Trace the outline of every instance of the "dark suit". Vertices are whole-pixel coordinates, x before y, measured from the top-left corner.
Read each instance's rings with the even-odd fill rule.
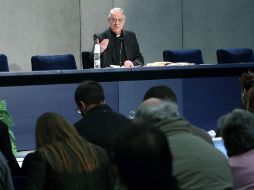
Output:
[[[12,175],[19,175],[21,170],[15,157],[12,152],[11,143],[8,131],[8,128],[6,124],[1,121],[0,122],[0,150],[5,157],[8,162],[9,167],[11,171]]]
[[[142,54],[141,54],[139,49],[139,45],[137,41],[135,33],[130,31],[122,30],[122,39],[125,53],[127,60],[128,60],[132,61],[135,66],[140,65],[144,65],[144,60]],[[102,53],[101,58],[101,68],[108,67],[112,64],[116,64],[115,61],[115,52],[114,38],[113,34],[110,29],[109,29],[104,32],[96,35],[94,36],[99,39],[100,43],[103,39],[109,39],[109,43],[107,49]],[[125,61],[124,59],[123,62]]]
[[[74,125],[79,133],[79,134],[92,143],[100,146],[104,148],[109,152],[111,149],[112,144],[114,137],[124,130],[129,126],[130,126],[131,121],[129,119],[122,115],[118,113],[112,111],[108,106],[103,104],[104,105],[99,105],[90,109],[85,117],[83,118]]]

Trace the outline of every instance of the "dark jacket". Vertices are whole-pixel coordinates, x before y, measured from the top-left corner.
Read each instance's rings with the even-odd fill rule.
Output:
[[[142,54],[140,53],[139,46],[135,33],[130,31],[122,30],[122,34],[123,44],[125,52],[127,59],[128,60],[132,61],[135,66],[140,65],[144,65],[144,60]],[[114,64],[115,56],[115,49],[113,39],[114,35],[109,29],[101,33],[94,36],[99,39],[100,43],[103,39],[109,39],[109,43],[107,48],[101,55],[101,68],[110,67],[111,64]],[[93,55],[91,59],[92,61],[93,59]]]
[[[113,190],[115,183],[115,177],[113,176],[112,167],[106,151],[102,148],[98,146],[93,145],[99,165],[99,166],[95,171],[91,172],[85,172],[73,174],[62,174],[60,175],[56,173],[50,165],[48,161],[41,156],[40,152],[36,151],[27,155],[24,160],[22,167],[23,171],[24,171],[24,175],[28,175],[28,185],[27,189],[30,190],[82,190],[86,189],[97,190]]]
[[[81,136],[82,136],[90,142],[91,142],[104,148],[109,152],[111,148],[114,137],[121,132],[131,124],[130,120],[124,116],[118,113],[112,111],[111,108],[104,104],[93,107],[93,108],[90,109],[86,115],[86,116],[76,123],[74,125]]]
[[[12,154],[12,150],[10,138],[7,125],[1,121],[0,122],[0,150],[7,160],[8,162],[9,167],[11,171],[12,175],[19,175],[20,173],[20,168],[16,159],[13,153]]]

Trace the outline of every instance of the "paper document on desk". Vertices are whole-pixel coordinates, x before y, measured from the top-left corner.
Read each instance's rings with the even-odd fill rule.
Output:
[[[121,68],[121,66],[117,65],[110,65],[110,67],[115,68]]]
[[[191,65],[195,65],[195,63],[180,62],[175,63],[171,62],[156,62],[152,63],[147,63],[146,66],[182,66]]]
[[[173,62],[155,62],[151,63],[148,63],[144,66],[165,66],[170,64]]]

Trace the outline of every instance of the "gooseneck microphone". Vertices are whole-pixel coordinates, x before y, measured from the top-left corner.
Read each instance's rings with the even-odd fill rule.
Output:
[[[122,66],[123,65],[122,60],[122,56],[123,42],[124,38],[122,37],[120,37],[120,50],[119,54],[120,52],[119,57],[119,63],[120,61],[119,65]]]

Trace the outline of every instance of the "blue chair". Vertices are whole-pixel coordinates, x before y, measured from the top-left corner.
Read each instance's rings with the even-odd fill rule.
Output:
[[[90,60],[91,54],[94,52],[90,51],[83,51],[82,54],[82,61],[83,69],[87,69],[95,67],[93,65],[93,62]]]
[[[185,62],[199,64],[204,64],[201,50],[197,49],[185,49],[183,50],[167,50],[163,51],[163,57],[164,61],[175,62]]]
[[[77,68],[74,56],[71,54],[68,54],[64,55],[48,55],[42,56],[40,55],[32,56],[31,61],[32,67],[32,71],[52,70],[70,70],[77,69]]]
[[[253,54],[253,50],[249,48],[231,48],[227,49],[219,49],[216,51],[217,59],[217,60],[219,64],[230,63],[234,63],[249,62],[253,62],[254,60]]]
[[[0,72],[8,72],[9,71],[8,60],[6,55],[2,54],[0,54]]]

